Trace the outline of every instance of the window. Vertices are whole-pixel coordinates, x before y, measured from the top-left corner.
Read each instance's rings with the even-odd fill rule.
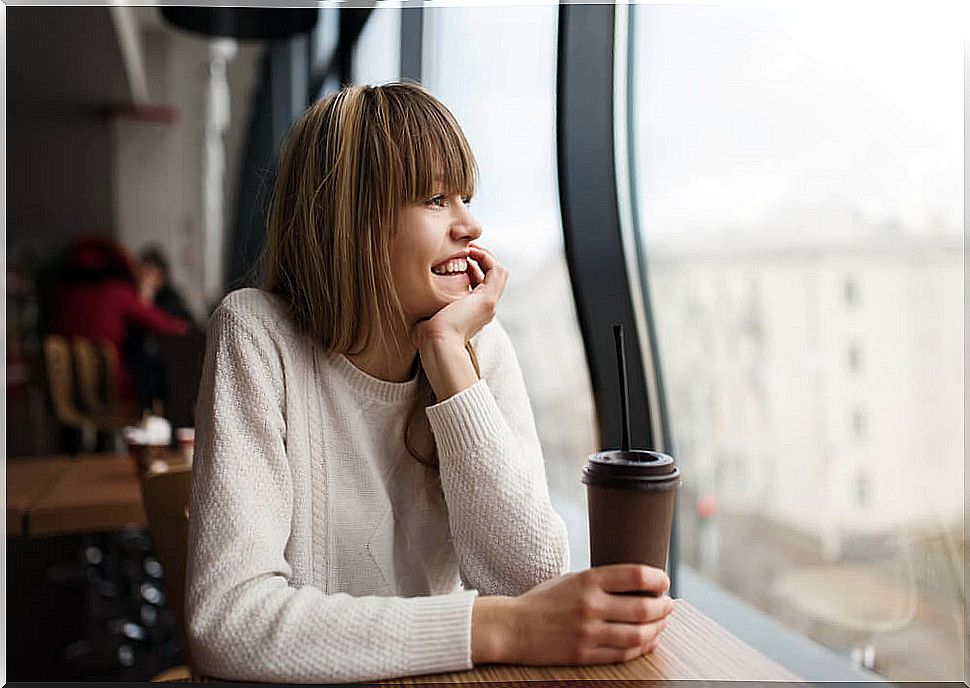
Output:
[[[869,10],[803,4],[779,6],[636,5],[632,8],[630,138],[639,233],[674,446],[691,448],[678,457],[685,472],[680,517],[685,530],[698,525],[689,513],[701,494],[717,500],[719,517],[703,524],[719,530],[718,561],[711,563],[686,546],[681,561],[795,629],[850,657],[849,626],[867,629],[876,645],[875,670],[889,679],[961,680],[963,649],[963,411],[963,40],[961,22],[933,7]],[[724,409],[741,408],[749,397],[764,405],[764,423],[736,422]],[[890,602],[912,592],[926,612],[908,616]],[[885,574],[893,562],[919,560],[915,579]],[[822,583],[806,588],[809,569],[828,572]],[[861,609],[851,620],[826,611]],[[920,460],[933,437],[933,462]],[[683,533],[685,543],[701,538],[700,531]],[[880,375],[858,376],[863,366]],[[859,469],[878,461],[878,472]],[[758,489],[761,475],[772,490]]]
[[[386,7],[373,10],[367,20],[354,48],[352,68],[354,83],[375,85],[399,79],[400,70],[401,8]]]
[[[861,470],[855,475],[854,486],[854,498],[856,506],[861,507],[866,507],[870,505],[871,484],[867,473]]]
[[[850,422],[852,434],[854,439],[861,441],[866,439],[868,435],[868,430],[867,419],[865,411],[861,409],[856,409],[852,412]]]
[[[510,278],[497,315],[512,339],[527,385],[544,454],[552,502],[565,521],[570,533],[571,567],[575,570],[588,567],[589,558],[584,485],[579,480],[587,455],[598,449],[594,410],[583,346],[566,266],[559,212],[555,150],[555,91],[558,11],[556,5],[511,7],[425,7],[423,83],[455,113],[475,153],[480,171],[480,183],[471,207],[483,226],[482,244],[491,247],[510,270]]]
[[[863,356],[861,348],[858,344],[853,343],[848,346],[847,353],[847,367],[850,373],[857,373],[861,371],[863,363]]]
[[[860,298],[858,282],[851,278],[846,278],[843,284],[843,300],[847,307],[851,308],[859,305]]]

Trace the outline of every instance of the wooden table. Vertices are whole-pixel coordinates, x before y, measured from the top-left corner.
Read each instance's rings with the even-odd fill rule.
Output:
[[[490,682],[505,685],[513,684],[525,688],[539,688],[581,681],[578,685],[611,688],[642,685],[641,680],[729,680],[752,681],[771,680],[801,682],[800,678],[775,663],[737,638],[684,600],[677,599],[668,625],[656,650],[651,654],[623,664],[576,667],[541,667],[486,665],[467,671],[406,678],[377,682],[382,685],[405,685],[418,686],[445,683],[479,683]]]
[[[7,535],[20,535],[27,531],[28,514],[30,509],[56,481],[63,470],[68,459],[64,457],[46,457],[37,459],[8,460],[6,467],[7,505]]]
[[[131,458],[124,454],[88,454],[75,457],[57,456],[7,460],[7,535],[26,535],[33,536],[58,535],[119,529],[130,524],[144,527],[148,524],[143,508],[139,481]],[[178,454],[166,454],[179,462]]]
[[[580,667],[539,667],[487,665],[468,671],[398,679],[378,682],[383,685],[429,685],[437,683],[511,683],[530,688],[581,681],[583,686],[600,685],[609,688],[638,685],[639,681],[672,679],[757,681],[764,680],[801,681],[798,677],[781,667],[738,639],[684,600],[677,600],[667,628],[657,649],[650,655],[622,664]],[[82,455],[74,459],[61,456],[11,460],[7,461],[7,534],[51,535],[115,529],[131,524],[146,525],[138,480],[131,459],[125,455]]]

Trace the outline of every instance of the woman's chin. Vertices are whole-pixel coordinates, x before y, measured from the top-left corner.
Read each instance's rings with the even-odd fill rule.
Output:
[[[466,295],[470,289],[470,283],[467,274],[461,273],[461,275],[436,278],[433,287],[436,300],[446,305]]]

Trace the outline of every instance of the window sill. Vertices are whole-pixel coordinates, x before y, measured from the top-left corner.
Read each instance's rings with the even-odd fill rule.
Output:
[[[774,661],[809,681],[882,681],[878,675],[853,667],[849,659],[786,627],[766,614],[712,582],[690,567],[682,565],[678,569],[678,594],[740,639]]]

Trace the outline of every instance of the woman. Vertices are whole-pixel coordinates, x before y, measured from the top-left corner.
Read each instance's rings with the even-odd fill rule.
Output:
[[[506,269],[477,242],[482,230],[467,208],[474,186],[474,162],[468,144],[449,111],[418,85],[392,84],[379,87],[349,87],[313,105],[293,128],[280,165],[269,216],[269,271],[264,289],[230,293],[212,317],[197,415],[197,450],[191,504],[187,610],[190,646],[196,670],[227,679],[298,682],[359,681],[471,668],[476,663],[578,664],[625,661],[652,650],[673,603],[665,596],[646,598],[611,594],[635,589],[663,593],[669,584],[662,570],[626,564],[569,574],[565,525],[551,507],[533,417],[509,338],[492,316],[506,281]]]

